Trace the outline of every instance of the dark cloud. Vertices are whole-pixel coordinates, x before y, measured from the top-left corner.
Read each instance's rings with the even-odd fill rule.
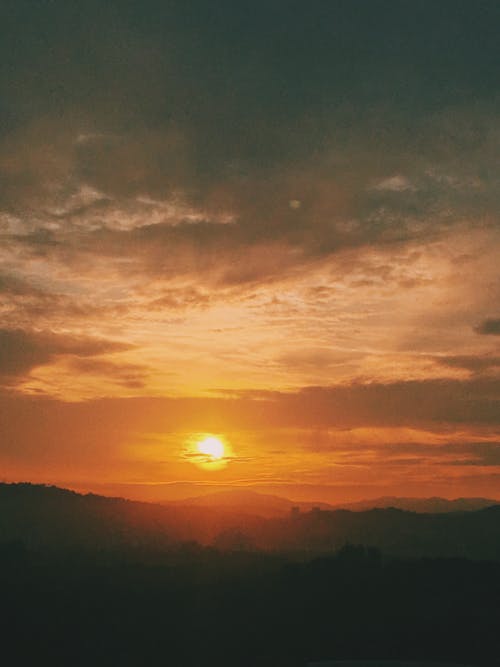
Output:
[[[145,118],[151,123],[169,113],[176,119],[187,115],[193,124],[208,114],[222,126],[239,111],[248,119],[260,114],[284,119],[291,114],[348,98],[355,91],[360,102],[376,96],[394,103],[399,93],[403,106],[414,104],[421,112],[450,97],[457,100],[474,92],[476,96],[488,94],[496,74],[498,4],[482,1],[480,9],[466,1],[443,0],[438,6],[430,2],[416,3],[406,0],[396,3],[386,0],[316,3],[307,8],[300,2],[283,3],[278,0],[260,0],[251,4],[222,1],[215,6],[207,0],[163,2],[156,0],[117,2],[87,2],[84,10],[73,3],[58,1],[47,3],[8,0],[3,3],[5,39],[2,47],[4,82],[11,83],[16,74],[24,73],[28,78],[18,83],[12,103],[22,107],[31,91],[33,108],[23,108],[25,116],[68,106],[90,108],[94,102],[113,115],[122,115],[131,119]],[[227,123],[228,143],[234,138],[235,125]],[[224,107],[215,103],[223,97],[226,101]],[[118,96],[116,107],[109,103]]]
[[[477,333],[484,335],[500,335],[500,318],[487,318],[478,325],[475,329]]]
[[[9,92],[0,170],[5,210],[37,212],[40,224],[51,223],[82,185],[97,189],[96,201],[75,208],[61,226],[67,230],[75,216],[89,225],[107,227],[112,210],[127,213],[138,205],[134,198],[147,196],[162,201],[176,196],[203,213],[208,224],[222,214],[233,215],[237,222],[233,231],[193,223],[177,235],[159,233],[156,241],[165,255],[172,246],[182,257],[186,243],[197,264],[199,244],[208,239],[207,253],[219,253],[229,264],[248,247],[287,245],[298,255],[323,256],[340,248],[410,239],[449,221],[451,199],[455,211],[490,212],[494,180],[496,102],[491,95],[497,40],[491,28],[498,13],[495,3],[484,2],[480,12],[467,3],[397,3],[378,0],[372,3],[335,1],[306,8],[299,3],[256,2],[250,10],[239,3],[128,2],[88,3],[84,12],[61,2],[15,4],[6,12],[1,81]],[[159,216],[143,207],[141,226]],[[380,188],[380,184],[407,182],[409,188]],[[254,278],[270,271],[256,265],[248,273]],[[251,277],[227,275],[226,282],[250,281]],[[130,236],[129,253],[136,242],[147,244],[147,239]],[[117,248],[127,246],[127,238],[115,238]],[[289,201],[300,201],[299,208],[290,208]],[[53,236],[66,243],[63,233]]]
[[[101,359],[76,357],[71,360],[69,365],[72,371],[79,374],[89,374],[106,378],[118,385],[131,389],[142,389],[145,385],[145,380],[147,376],[147,368],[138,364],[120,362],[122,363]]]
[[[491,371],[500,368],[500,357],[492,355],[448,355],[450,356],[432,357],[432,359],[440,364],[445,366],[467,370],[473,373],[479,373]]]
[[[450,445],[446,447],[450,453],[457,455],[457,459],[454,464],[459,465],[480,466],[495,467],[500,466],[500,442],[480,442],[476,443],[469,443],[461,445]]]
[[[296,160],[289,157],[280,164],[262,164],[247,171],[227,157],[219,167],[201,168],[192,154],[192,139],[173,129],[138,130],[120,136],[95,136],[76,142],[60,165],[64,176],[50,175],[42,159],[27,181],[43,188],[47,176],[47,193],[29,194],[22,185],[18,199],[22,208],[4,236],[4,243],[28,256],[45,257],[72,267],[92,265],[88,258],[113,258],[118,270],[167,279],[190,276],[210,286],[223,287],[264,283],[288,276],[326,258],[368,247],[394,247],[410,242],[429,242],[468,217],[468,227],[494,228],[498,188],[493,177],[486,174],[490,159],[485,155],[486,147],[499,145],[500,132],[497,137],[476,137],[480,147],[472,158],[460,138],[435,159],[429,154],[443,132],[440,123],[421,122],[418,148],[388,135],[386,146],[370,147],[369,141],[361,148],[344,139],[341,146],[327,136],[322,150]],[[470,124],[490,125],[491,112],[471,110]],[[410,186],[398,191],[382,184],[405,181],[399,172],[408,173]],[[356,141],[370,132],[364,125],[358,129]],[[434,159],[440,167],[426,174]],[[403,284],[409,288],[419,283],[413,279]],[[464,162],[470,169],[462,174]],[[417,150],[420,158],[409,157]]]
[[[500,441],[484,441],[482,442],[448,442],[443,444],[435,443],[409,442],[395,442],[379,444],[368,443],[360,445],[346,446],[336,443],[331,443],[328,448],[336,456],[345,457],[345,464],[349,466],[349,461],[354,461],[359,465],[373,465],[373,455],[376,454],[382,464],[403,466],[412,465],[429,465],[474,466],[496,467],[500,465]],[[327,448],[324,442],[323,449]]]
[[[27,374],[34,368],[48,363],[60,356],[67,355],[84,358],[109,353],[122,351],[130,348],[129,345],[112,341],[92,338],[87,338],[47,332],[28,331],[17,329],[0,329],[0,377],[9,382],[16,380]]]
[[[287,425],[299,428],[348,428],[368,426],[386,427],[405,426],[414,428],[439,427],[448,424],[490,424],[495,425],[500,423],[500,379],[485,377],[466,380],[453,380],[449,379],[389,382],[353,383],[328,387],[309,387],[297,392],[284,393],[259,391],[253,392],[235,392],[235,396],[248,397],[250,414],[255,400],[262,413],[268,417],[269,425],[283,426]]]

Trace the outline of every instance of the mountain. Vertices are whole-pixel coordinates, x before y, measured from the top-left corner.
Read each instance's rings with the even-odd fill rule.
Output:
[[[91,494],[82,494],[52,486],[23,483],[17,484],[0,484],[0,542],[21,541],[29,548],[40,549],[116,549],[134,547],[163,550],[181,542],[196,540],[205,544],[211,543],[216,535],[235,523],[235,518],[231,513],[221,514],[214,512],[209,508],[181,507],[177,508]]]
[[[391,507],[418,513],[443,513],[469,511],[474,511],[498,504],[499,500],[477,497],[479,498],[467,498],[447,499],[439,497],[422,498],[408,497],[395,497],[389,496],[349,503],[334,505],[335,509],[348,509],[354,511],[362,511],[377,508],[387,508]]]
[[[213,495],[194,500],[205,505],[159,505],[78,493],[54,487],[26,484],[0,484],[0,543],[21,542],[31,550],[104,552],[112,550],[125,554],[138,549],[148,550],[160,554],[178,549],[181,543],[193,542],[227,551],[265,551],[295,553],[307,558],[336,551],[348,543],[376,548],[389,555],[409,557],[459,557],[500,560],[500,504],[479,510],[432,514],[411,512],[391,507],[357,511],[316,507],[310,511],[291,512],[292,502],[285,499],[255,495],[246,491]],[[280,516],[255,516],[260,502],[266,511],[282,511]],[[249,513],[250,503],[254,514]]]
[[[469,512],[422,514],[391,508],[354,512],[346,509],[305,511],[270,519],[203,507],[162,506],[76,493],[55,487],[0,484],[0,569],[2,653],[16,655],[15,665],[148,665],[152,664],[242,666],[284,665],[298,667],[329,656],[385,656],[396,659],[439,658],[485,666],[499,663],[500,505]],[[178,544],[189,539],[206,545]]]
[[[333,504],[314,502],[293,501],[276,495],[264,494],[245,489],[234,489],[163,503],[167,506],[211,508],[218,511],[229,511],[240,514],[256,515],[269,518],[289,515],[294,507],[301,512],[309,512],[313,510],[328,510],[347,509],[353,511],[365,511],[377,508],[393,508],[420,513],[443,513],[469,511],[473,511],[499,504],[497,500],[485,498],[460,498],[451,500],[438,497],[425,498],[401,497],[388,496],[354,502]]]
[[[438,514],[418,513],[392,508],[374,509],[354,512],[350,510],[315,511],[284,519],[277,519],[261,524],[258,531],[251,536],[256,547],[289,551],[299,551],[303,549],[312,554],[326,554],[339,549],[348,544],[360,544],[378,549],[382,552],[390,555],[410,558],[415,557],[464,558],[500,560],[500,504],[475,511],[442,513]]]
[[[249,490],[233,489],[175,501],[165,504],[170,506],[195,507],[211,508],[220,511],[229,511],[239,514],[257,515],[263,517],[275,517],[288,515],[296,507],[305,512],[310,511],[315,507],[323,510],[333,509],[333,506],[326,503],[302,502],[294,502],[285,498],[269,494],[264,494]]]

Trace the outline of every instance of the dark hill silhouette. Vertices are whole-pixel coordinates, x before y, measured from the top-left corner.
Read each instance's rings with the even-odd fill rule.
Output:
[[[393,508],[354,512],[347,510],[318,510],[276,518],[255,517],[204,507],[168,507],[72,492],[54,487],[0,484],[0,621],[3,655],[15,655],[15,665],[131,666],[160,664],[259,667],[274,665],[301,667],[314,660],[374,657],[468,663],[481,667],[495,665],[499,654],[500,538],[500,505],[468,513],[419,514]],[[184,542],[191,539],[216,548]]]
[[[262,525],[263,534],[255,536],[255,545],[286,549],[299,549],[304,546],[313,553],[326,552],[338,549],[347,543],[362,544],[375,547],[386,553],[407,557],[456,557],[500,559],[500,505],[473,512],[434,514],[419,514],[393,508],[375,509],[367,511],[353,512],[348,510],[320,511],[302,515],[294,519],[276,520]]]
[[[225,508],[174,505],[165,506],[94,495],[83,495],[59,488],[27,484],[0,484],[0,543],[22,541],[28,548],[51,550],[74,548],[97,549],[115,549],[123,547],[138,547],[165,551],[182,542],[193,541],[225,549],[242,550],[254,549],[298,553],[312,556],[337,550],[347,543],[373,546],[388,554],[410,557],[420,556],[459,557],[486,559],[500,559],[500,504],[476,511],[433,514],[422,514],[391,508],[362,511],[317,509],[277,518],[263,518]]]
[[[124,546],[139,546],[158,549],[165,549],[177,542],[196,540],[202,543],[210,543],[217,534],[236,521],[232,514],[218,514],[208,509],[184,507],[174,508],[148,503],[91,494],[82,494],[52,486],[29,484],[0,484],[0,542],[19,540],[29,547],[53,549],[79,547],[103,549],[118,548]]]

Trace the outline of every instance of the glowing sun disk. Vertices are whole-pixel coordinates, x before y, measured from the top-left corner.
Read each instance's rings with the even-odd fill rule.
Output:
[[[209,456],[214,459],[219,459],[223,458],[224,454],[224,445],[218,438],[214,437],[208,437],[203,440],[197,443],[197,449],[199,453]]]

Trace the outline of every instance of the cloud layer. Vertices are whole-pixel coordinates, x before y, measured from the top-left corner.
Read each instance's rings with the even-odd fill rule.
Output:
[[[303,455],[305,476],[320,486],[326,459],[301,449],[305,434],[327,429],[383,429],[395,448],[421,462],[421,483],[434,477],[427,471],[425,442],[419,455],[396,443],[398,429],[405,428],[436,434],[450,428],[459,443],[476,443],[480,432],[492,442],[475,449],[493,481],[498,435],[498,410],[500,281],[498,271],[500,189],[497,164],[500,136],[497,82],[499,8],[496,2],[482,2],[480,9],[467,2],[357,1],[304,4],[258,1],[247,7],[235,2],[88,2],[83,8],[68,2],[35,3],[23,0],[4,5],[0,61],[0,191],[0,383],[11,406],[57,406],[57,410],[102,410],[100,400],[123,401],[125,413],[132,401],[165,401],[167,438],[183,440],[185,431],[234,430],[247,450],[252,442],[264,451],[291,431],[289,457],[265,468],[274,482],[291,467],[297,477]],[[126,479],[143,455],[121,434],[107,439],[95,432],[82,442]],[[13,476],[27,430],[15,419],[3,441]],[[176,480],[182,455],[154,471],[155,449],[145,456],[151,477]],[[203,419],[186,408],[192,423],[175,424],[176,400],[198,405]],[[115,414],[105,409],[100,424],[107,435]],[[450,475],[454,443],[441,449]],[[389,475],[392,464],[379,448],[372,461],[384,462]],[[157,432],[143,420],[133,433]],[[33,447],[33,471],[41,464]],[[64,445],[53,450],[65,461]],[[248,462],[248,477],[260,477]]]

